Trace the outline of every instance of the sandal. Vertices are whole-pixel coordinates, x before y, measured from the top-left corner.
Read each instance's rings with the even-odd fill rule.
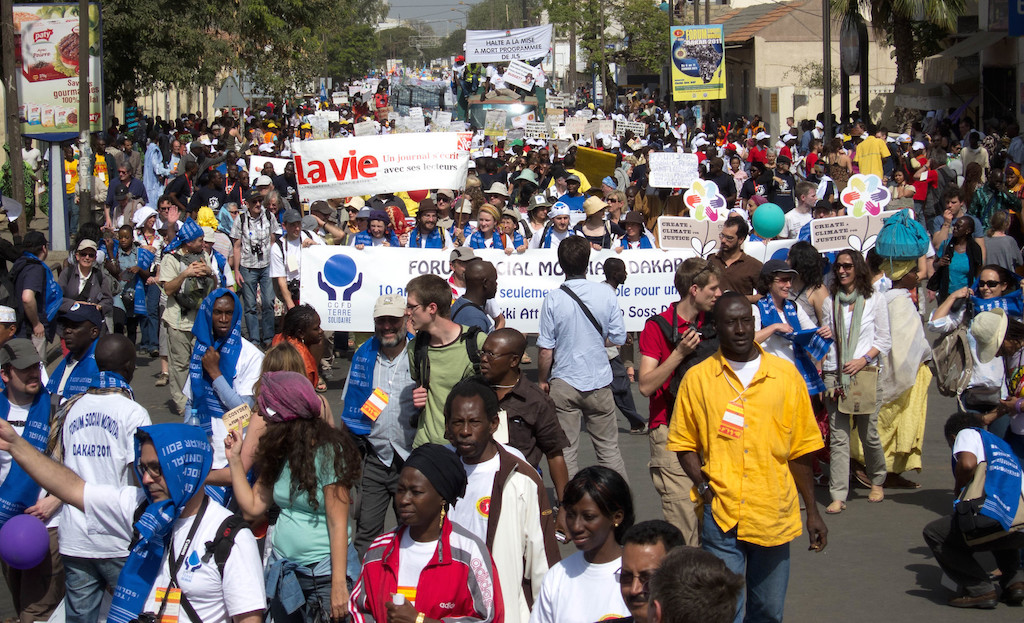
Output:
[[[828,514],[839,514],[845,510],[846,510],[846,506],[845,502],[839,501],[834,501],[826,507],[825,512]]]
[[[327,390],[327,386],[325,381],[321,378],[318,382],[315,389],[319,393],[325,393]]]
[[[889,473],[884,484],[884,488],[901,489],[917,489],[921,488],[921,484],[905,478],[901,475]]]
[[[155,386],[160,387],[168,385],[169,381],[169,373],[160,373],[157,377],[155,382]]]
[[[882,486],[872,486],[871,491],[868,497],[868,503],[881,503],[884,499],[884,492]]]

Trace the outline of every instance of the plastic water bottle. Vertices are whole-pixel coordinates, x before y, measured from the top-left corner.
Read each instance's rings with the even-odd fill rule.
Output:
[[[404,594],[398,593],[393,595],[392,603],[396,605],[403,605],[406,600]]]
[[[189,415],[184,422],[186,425],[197,426],[201,426],[200,418],[199,420],[196,408],[192,408]]]

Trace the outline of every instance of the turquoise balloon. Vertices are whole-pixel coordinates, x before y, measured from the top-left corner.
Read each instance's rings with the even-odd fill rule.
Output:
[[[778,235],[783,229],[785,222],[785,216],[781,207],[773,203],[765,203],[756,209],[751,221],[754,230],[760,238],[770,239]]]

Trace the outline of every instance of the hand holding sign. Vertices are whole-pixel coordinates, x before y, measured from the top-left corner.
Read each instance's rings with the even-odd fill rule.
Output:
[[[849,216],[860,217],[867,215],[878,216],[891,200],[891,193],[882,183],[881,179],[876,175],[855,174],[851,177],[846,188],[840,195],[840,201],[847,208]]]

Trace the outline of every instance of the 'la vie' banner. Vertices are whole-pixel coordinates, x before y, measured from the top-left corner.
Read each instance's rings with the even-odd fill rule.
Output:
[[[423,274],[435,274],[447,280],[451,275],[450,250],[435,250],[375,247],[361,250],[343,246],[312,246],[302,250],[300,298],[319,312],[323,328],[328,330],[373,331],[372,309],[377,298],[384,294],[405,294],[405,287],[411,279]],[[681,262],[695,254],[684,249],[667,251],[655,250],[627,250],[620,254],[610,250],[591,253],[589,280],[603,281],[603,262],[610,257],[618,257],[626,263],[628,280],[616,291],[627,331],[640,331],[648,317],[663,310],[679,299],[673,284],[675,270]],[[538,333],[541,307],[547,293],[565,281],[554,250],[535,250],[507,256],[500,250],[477,250],[476,255],[495,264],[498,275],[497,304],[505,315],[506,325],[527,333]]]
[[[293,144],[293,153],[299,190],[303,199],[312,201],[363,195],[435,188],[463,188],[466,181],[472,133],[447,133],[399,134],[302,141]]]

